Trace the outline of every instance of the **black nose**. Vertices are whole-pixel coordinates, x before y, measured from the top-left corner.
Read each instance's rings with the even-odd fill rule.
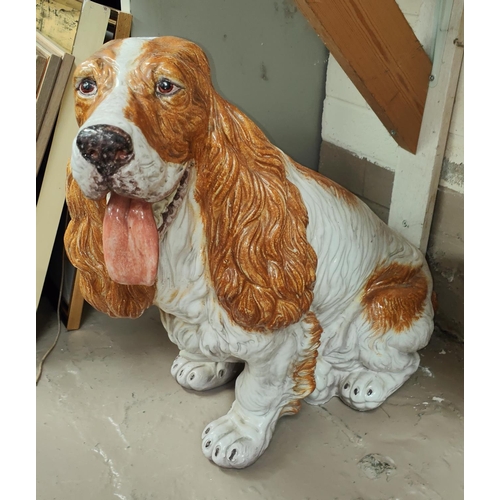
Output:
[[[124,131],[117,127],[109,125],[97,125],[87,127],[79,132],[76,142],[78,148],[85,159],[95,166],[99,173],[104,176],[108,176],[114,173],[120,168],[126,165],[133,159],[134,155],[132,141],[131,137]]]

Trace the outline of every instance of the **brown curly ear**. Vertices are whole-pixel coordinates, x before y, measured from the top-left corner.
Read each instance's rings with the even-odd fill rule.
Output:
[[[72,177],[70,165],[68,163],[66,183],[66,199],[71,219],[64,236],[64,243],[69,260],[81,272],[80,287],[84,299],[97,309],[113,317],[125,317],[134,318],[138,317],[152,304],[155,293],[155,287],[122,285],[112,281],[108,274],[104,261],[102,242],[102,223],[106,206],[105,200],[95,201],[85,198],[79,187]]]
[[[196,193],[207,235],[208,265],[219,301],[234,321],[248,330],[275,330],[297,322],[309,310],[313,297],[313,288],[316,276],[317,257],[306,236],[308,217],[307,211],[297,187],[287,180],[283,153],[271,144],[257,126],[241,112],[213,91],[209,138],[209,145],[196,161],[198,168]]]

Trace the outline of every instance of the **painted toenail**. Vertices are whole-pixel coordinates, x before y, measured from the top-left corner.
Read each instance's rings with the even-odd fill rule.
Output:
[[[234,449],[231,452],[230,456],[229,457],[230,462],[232,459],[233,461],[234,456],[236,455],[237,451],[238,450]]]
[[[211,441],[209,439],[205,444],[205,448],[207,448],[211,445]]]
[[[191,381],[195,378],[195,374],[194,373],[190,375],[189,380],[191,380]]]
[[[220,370],[218,373],[218,375],[221,379],[222,378],[224,374],[224,370]]]
[[[354,394],[357,395],[359,391],[359,389],[357,388],[354,389]]]
[[[372,389],[369,389],[367,393],[368,396],[371,396],[373,392]]]
[[[215,455],[217,458],[219,451],[220,448],[218,446],[215,450]]]
[[[349,388],[349,384],[347,382],[344,386],[344,389],[348,389]]]

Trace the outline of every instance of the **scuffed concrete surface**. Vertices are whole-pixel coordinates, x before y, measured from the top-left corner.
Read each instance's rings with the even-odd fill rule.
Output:
[[[454,187],[454,189],[463,193],[464,185],[464,163],[456,163],[445,157],[443,161],[441,175],[441,181],[446,185],[450,187]]]
[[[234,383],[207,393],[189,392],[178,386],[170,374],[170,366],[178,352],[162,328],[157,310],[152,308],[137,320],[111,319],[87,306],[80,331],[66,332],[63,326],[59,343],[47,359],[37,389],[37,500],[104,500],[117,498],[123,500],[296,500],[430,500],[463,498],[464,475],[463,464],[463,345],[436,333],[421,355],[421,369],[379,409],[364,413],[353,411],[336,398],[322,406],[304,405],[299,415],[280,419],[269,448],[255,464],[244,470],[223,470],[206,460],[201,451],[201,433],[207,423],[225,413],[233,401]],[[42,303],[37,319],[37,361],[52,343],[57,330],[56,316]]]

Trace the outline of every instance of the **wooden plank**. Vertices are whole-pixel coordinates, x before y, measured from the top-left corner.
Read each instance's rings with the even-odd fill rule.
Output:
[[[116,25],[115,34],[114,38],[119,39],[126,38],[130,36],[132,20],[132,15],[127,13],[122,12],[118,12],[118,15]]]
[[[48,144],[54,128],[64,92],[66,88],[69,78],[73,70],[74,56],[69,54],[65,54],[61,63],[53,90],[47,107],[36,143],[36,174],[38,174]]]
[[[416,152],[431,71],[431,62],[398,6],[394,0],[295,0],[303,14],[322,39],[326,46],[395,140],[401,147],[412,153]]]
[[[80,281],[80,271],[76,270],[75,278],[73,283],[73,287],[70,300],[68,306],[68,317],[66,327],[68,331],[73,330],[79,329],[81,323],[81,319],[84,303],[84,299],[79,285]]]
[[[388,225],[397,230],[424,252],[426,252],[443,159],[447,140],[463,56],[463,17],[464,7],[463,0],[454,0],[449,25],[440,28],[440,32],[444,38],[444,50],[441,57],[434,64],[434,84],[429,89],[423,120],[421,135],[416,156],[401,151],[395,174]]]
[[[37,141],[46,111],[57,79],[60,66],[62,61],[61,57],[53,55],[48,59],[47,68],[44,75],[39,94],[36,100],[36,135]]]
[[[45,71],[48,62],[48,58],[43,54],[37,53],[36,58],[36,97],[38,98],[41,85]]]
[[[38,307],[43,286],[65,200],[65,174],[67,162],[71,155],[72,142],[78,129],[74,113],[73,86],[71,80],[66,87],[60,109],[55,130],[36,209],[36,234],[37,250],[36,285],[36,307]],[[83,6],[73,49],[73,53],[76,66],[99,49],[102,45],[106,31],[110,11],[107,7],[88,1]]]

